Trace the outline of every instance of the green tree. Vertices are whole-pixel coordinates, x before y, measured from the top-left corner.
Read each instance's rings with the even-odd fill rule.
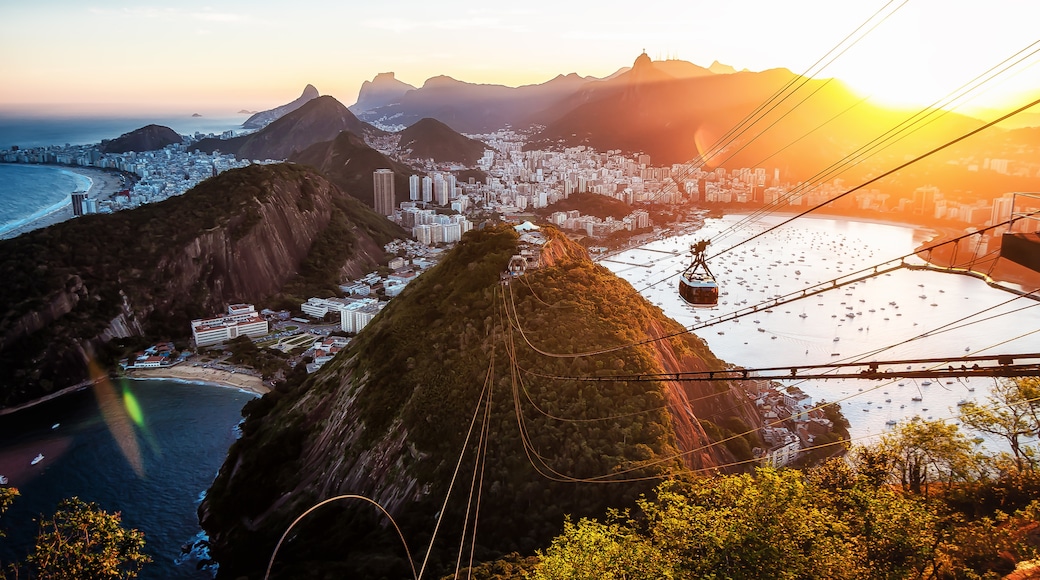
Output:
[[[145,542],[143,533],[135,529],[124,529],[121,525],[121,517],[118,512],[111,514],[106,512],[93,503],[88,503],[75,497],[61,501],[53,519],[42,521],[34,550],[27,558],[29,569],[39,578],[58,580],[78,580],[87,578],[99,580],[110,580],[136,578],[143,565],[151,561],[150,557],[142,552]]]
[[[954,425],[939,422],[923,421],[918,418],[904,424],[894,432],[883,436],[878,448],[889,458],[893,483],[899,484],[906,491],[927,497],[932,485],[938,483],[948,486],[955,483],[977,480],[982,463],[972,441]]]
[[[576,524],[565,520],[563,532],[544,553],[538,553],[541,559],[532,576],[531,580],[555,580],[574,579],[621,580],[650,578],[667,579],[675,577],[667,560],[658,549],[628,526],[618,522],[615,514],[614,520],[605,524],[591,519],[583,518]]]
[[[1011,450],[1010,456],[1005,452],[998,457],[998,463],[1005,465],[1010,464],[1018,471],[1035,471],[1040,461],[1040,451],[1035,441],[1040,431],[1040,377],[1027,377],[1004,380],[995,384],[988,397],[988,404],[979,405],[971,401],[961,407],[958,414],[962,423],[970,429],[997,437],[1006,442]]]

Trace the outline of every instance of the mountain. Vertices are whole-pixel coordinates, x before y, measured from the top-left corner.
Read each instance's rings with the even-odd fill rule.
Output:
[[[560,75],[545,83],[515,87],[485,84],[471,84],[445,76],[439,76],[428,79],[421,88],[403,94],[397,102],[358,113],[362,120],[380,124],[409,126],[424,118],[435,118],[460,133],[481,133],[497,130],[507,126],[526,126],[531,116],[574,92],[590,80],[572,73],[566,76]]]
[[[322,96],[309,101],[298,109],[273,122],[258,132],[225,140],[217,139],[204,139],[192,146],[200,151],[210,153],[216,150],[236,155],[240,159],[270,160],[284,160],[314,144],[334,139],[341,131],[350,131],[365,138],[385,134],[381,130],[361,121],[332,96]]]
[[[158,150],[162,149],[168,145],[182,142],[182,137],[169,127],[151,124],[124,134],[117,138],[110,140],[103,140],[98,149],[103,153],[124,153],[132,151],[139,152]]]
[[[383,106],[397,103],[404,94],[417,88],[394,78],[396,73],[390,72],[377,74],[372,81],[364,81],[360,89],[357,102],[348,108],[354,113],[359,114]]]
[[[708,68],[709,71],[716,74],[732,74],[738,72],[734,67],[718,62],[720,61],[715,60]]]
[[[414,557],[422,558],[441,513],[440,534],[457,538],[466,517],[466,487],[473,481],[475,466],[482,479],[476,558],[487,561],[507,552],[533,553],[560,530],[566,513],[577,519],[630,505],[661,476],[720,465],[734,458],[727,446],[713,445],[701,424],[759,425],[746,394],[730,383],[584,382],[553,377],[665,372],[723,367],[701,340],[689,334],[556,230],[544,229],[538,268],[503,285],[501,276],[519,246],[516,231],[507,226],[468,232],[438,265],[409,284],[338,356],[300,385],[256,399],[245,407],[242,436],[233,446],[198,511],[222,578],[254,577],[266,567],[276,541],[292,521],[315,503],[342,494],[358,494],[380,503],[401,528]],[[302,569],[315,578],[413,578],[397,536],[371,504],[341,500],[322,507],[296,526],[277,556],[272,578],[294,577]],[[437,579],[454,567],[458,544],[445,540],[434,545],[428,572]],[[594,356],[543,356],[528,343],[550,353],[574,353],[624,347]],[[484,439],[481,456],[460,453],[464,446],[473,449]],[[444,499],[453,480],[455,489],[446,505]]]
[[[242,125],[243,128],[250,129],[261,129],[276,120],[298,109],[308,102],[319,97],[319,93],[313,85],[307,84],[300,97],[293,101],[284,105],[268,110],[252,114]]]
[[[408,166],[392,160],[366,144],[364,140],[348,131],[343,131],[332,140],[316,143],[289,158],[292,162],[311,166],[319,170],[344,191],[356,198],[369,207],[374,207],[374,189],[373,174],[376,169],[386,168],[394,170],[395,196],[394,207],[408,199],[409,188],[408,177],[418,172]]]
[[[438,163],[454,162],[473,167],[488,148],[484,143],[461,135],[440,121],[430,118],[424,118],[399,132],[399,150],[407,151],[406,156],[416,159],[430,159]]]
[[[229,171],[203,182],[181,196],[128,211],[85,216],[0,242],[0,275],[5,281],[0,296],[0,408],[32,400],[83,381],[88,375],[88,360],[107,364],[109,340],[138,336],[183,337],[190,334],[189,320],[222,312],[230,302],[261,302],[281,292],[290,284],[323,292],[344,276],[359,276],[384,259],[383,244],[404,232],[347,195],[315,171],[295,165],[256,165]],[[320,253],[323,266],[315,264],[314,253]]]
[[[629,71],[608,80],[589,83],[579,91],[542,112],[536,121],[546,127],[530,139],[526,148],[533,149],[586,145],[600,151],[618,149],[626,153],[647,153],[655,166],[701,161],[708,154],[707,167],[772,167],[781,169],[785,180],[793,182],[810,177],[902,123],[898,144],[886,144],[880,153],[856,164],[842,179],[853,180],[877,174],[982,124],[961,114],[947,112],[923,122],[919,115],[912,124],[906,121],[915,112],[881,108],[862,98],[836,79],[807,79],[785,69],[690,76],[675,79],[668,71],[677,67],[653,61],[641,54]],[[973,139],[971,146],[963,145],[935,158],[935,168],[971,155],[978,141]],[[785,96],[766,107],[758,108],[786,87]],[[744,122],[754,112],[755,124],[751,126]]]

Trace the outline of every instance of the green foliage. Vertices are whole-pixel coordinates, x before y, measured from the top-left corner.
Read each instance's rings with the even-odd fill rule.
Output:
[[[602,580],[618,580],[642,578],[675,578],[672,565],[661,551],[629,527],[617,521],[615,516],[609,524],[583,518],[577,525],[565,520],[563,532],[544,553],[539,553],[540,562],[531,576],[532,580],[554,580],[568,578],[594,578]]]
[[[143,551],[145,534],[135,529],[122,528],[120,513],[109,514],[92,503],[87,503],[75,497],[61,501],[53,518],[42,521],[33,552],[28,556],[26,565],[27,577],[34,577],[58,580],[80,580],[84,579],[111,580],[135,578],[145,564],[152,560]]]
[[[1037,443],[1037,436],[1040,432],[1040,377],[1024,377],[998,381],[990,392],[986,404],[967,403],[959,408],[958,417],[967,428],[996,437],[1006,443],[1011,453],[1002,453],[996,457],[995,466],[1000,472],[1019,471],[1034,471],[1040,468],[1040,447]]]
[[[954,425],[937,422],[927,422],[920,419],[901,424],[895,432],[884,434],[879,449],[888,459],[892,468],[892,481],[910,493],[927,495],[935,484],[946,486],[975,479],[983,467],[979,456],[972,441]]]

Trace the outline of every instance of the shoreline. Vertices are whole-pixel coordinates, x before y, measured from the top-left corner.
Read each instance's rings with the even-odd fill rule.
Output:
[[[172,380],[242,390],[261,396],[270,391],[268,387],[264,386],[261,377],[240,373],[234,373],[218,369],[188,366],[183,363],[171,367],[146,369],[128,369],[124,377],[136,380]]]
[[[264,385],[260,377],[216,369],[176,365],[172,367],[148,369],[128,369],[124,375],[109,375],[109,379],[120,376],[133,380],[166,380],[240,390],[259,396],[266,394],[270,389]],[[0,408],[0,418],[53,400],[69,394],[90,388],[95,382],[88,380],[59,390],[39,398],[10,407]]]
[[[99,200],[110,200],[115,194],[123,189],[122,182],[118,173],[111,172],[96,168],[64,165],[60,164],[21,164],[13,163],[8,165],[46,167],[59,169],[85,179],[90,183],[87,193],[89,198]],[[51,210],[42,215],[34,217],[9,229],[0,231],[0,239],[10,239],[31,231],[66,221],[75,217],[72,208],[71,191],[64,200],[45,209]]]

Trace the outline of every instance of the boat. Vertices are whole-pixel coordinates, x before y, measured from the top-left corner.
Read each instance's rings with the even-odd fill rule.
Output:
[[[52,430],[57,429],[60,425],[60,423],[56,423],[51,426],[51,428]]]
[[[922,386],[928,386],[932,384],[931,381],[926,381],[928,380],[921,382]]]
[[[0,475],[0,485],[6,485],[10,482],[6,476]]]
[[[44,459],[44,455],[40,452],[38,455],[31,460],[31,465],[35,465],[42,461]]]
[[[922,397],[920,396],[914,396],[910,399],[913,401],[918,402],[922,401]]]
[[[893,419],[890,419],[886,421],[886,425],[891,426],[893,426],[897,424],[898,423],[897,421]]]

